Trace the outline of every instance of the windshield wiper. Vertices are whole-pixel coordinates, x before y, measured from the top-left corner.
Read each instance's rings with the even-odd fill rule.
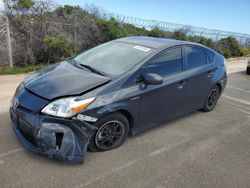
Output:
[[[103,72],[99,71],[88,65],[82,64],[80,63],[78,64],[85,68],[89,70],[90,70],[90,71],[103,76],[106,76]]]
[[[90,71],[103,76],[107,76],[109,75],[105,73],[97,70],[90,66],[85,64],[82,64],[78,62],[73,58],[70,58],[65,61],[70,62],[72,62],[74,65],[75,66],[79,68],[82,68],[83,67],[89,70],[90,70]]]

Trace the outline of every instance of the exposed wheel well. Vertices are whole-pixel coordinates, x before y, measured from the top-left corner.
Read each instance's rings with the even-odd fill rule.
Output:
[[[220,83],[215,84],[219,87],[219,91],[221,95],[222,92],[222,87]]]
[[[130,134],[132,130],[134,125],[134,120],[132,115],[129,111],[125,110],[118,110],[117,112],[121,113],[122,114],[126,117],[129,122],[129,132]]]

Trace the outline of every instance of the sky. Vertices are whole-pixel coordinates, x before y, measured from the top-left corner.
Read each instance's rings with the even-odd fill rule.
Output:
[[[54,0],[57,4],[62,5],[68,4],[73,5],[79,5],[83,7],[87,4],[93,4],[107,11],[108,12],[126,15],[129,16],[162,21],[183,24],[209,28],[210,29],[217,29],[236,32],[240,32],[250,34],[250,0],[80,0]],[[0,0],[0,8],[4,7],[3,6],[2,0]]]
[[[109,12],[135,17],[150,19],[183,24],[191,25],[201,27],[205,27],[211,29],[219,29],[229,31],[239,32],[246,33],[250,34],[250,0],[171,0],[103,0],[83,0],[79,1],[75,0],[57,0],[56,2],[62,5],[65,4],[75,5],[79,5],[83,7],[87,4],[94,4],[99,7]]]
[[[3,6],[4,8],[3,4],[3,0],[0,0],[0,8],[2,11]]]

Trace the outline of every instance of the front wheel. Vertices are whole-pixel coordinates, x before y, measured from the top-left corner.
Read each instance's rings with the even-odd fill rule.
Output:
[[[112,113],[98,120],[95,125],[96,127],[97,125],[98,129],[95,134],[94,133],[90,140],[88,148],[90,151],[104,151],[111,150],[120,146],[124,143],[128,135],[129,129],[129,123],[126,117],[120,113]]]
[[[247,67],[246,72],[249,76],[250,74],[250,67]]]
[[[220,95],[220,91],[218,86],[216,84],[210,91],[205,103],[203,109],[201,109],[205,112],[208,112],[214,109],[216,105]]]

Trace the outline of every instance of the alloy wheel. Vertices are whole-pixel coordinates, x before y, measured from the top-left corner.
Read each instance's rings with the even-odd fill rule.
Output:
[[[207,99],[207,107],[208,109],[212,109],[216,104],[219,96],[219,94],[217,90],[218,89],[215,89],[211,90],[209,95]]]
[[[116,147],[122,142],[125,132],[125,128],[122,122],[115,120],[111,120],[113,121],[109,121],[102,125],[98,130],[95,136],[95,140],[96,146],[100,149],[104,150],[108,150]]]

